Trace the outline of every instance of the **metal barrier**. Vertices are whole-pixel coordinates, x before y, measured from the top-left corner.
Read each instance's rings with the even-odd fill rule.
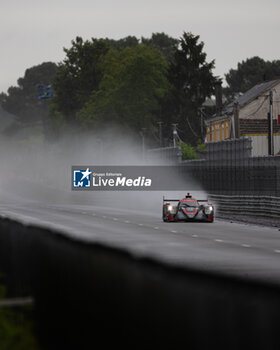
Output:
[[[252,139],[249,137],[244,137],[239,139],[232,139],[215,142],[206,143],[206,150],[204,153],[206,159],[213,161],[225,161],[238,162],[245,159],[249,158],[252,154]]]
[[[255,196],[235,195],[231,196],[223,195],[218,195],[210,194],[209,198],[213,203],[217,205],[217,213],[226,214],[238,214],[262,217],[276,218],[280,218],[280,197],[266,196]]]
[[[147,161],[154,165],[166,164],[167,163],[180,164],[186,168],[186,172],[190,172],[194,178],[198,181],[203,189],[209,193],[220,195],[242,195],[271,196],[280,197],[280,156],[269,156],[251,157],[251,138],[245,138],[237,140],[231,140],[220,142],[207,144],[207,149],[205,153],[205,159],[181,161],[181,148],[163,148],[148,150],[147,155]]]
[[[199,182],[204,190],[210,193],[221,195],[244,195],[267,196],[271,196],[280,197],[280,156],[275,157],[253,157],[246,159],[232,162],[232,160],[224,161],[199,160],[184,162],[182,164],[190,169],[193,175]]]
[[[147,150],[147,159],[148,163],[157,164],[161,164],[172,163],[174,164],[181,163],[182,159],[182,156],[181,147],[165,147],[161,148],[151,149]]]

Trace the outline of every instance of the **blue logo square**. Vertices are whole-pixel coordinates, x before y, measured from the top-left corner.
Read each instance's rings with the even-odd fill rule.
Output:
[[[91,186],[91,170],[90,172],[88,167],[86,170],[73,170],[73,187],[78,188],[87,188]]]

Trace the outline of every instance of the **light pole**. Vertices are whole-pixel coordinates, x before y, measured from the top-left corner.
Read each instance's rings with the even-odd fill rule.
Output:
[[[269,110],[268,117],[269,115],[268,139],[268,154],[270,155],[274,155],[274,149],[273,130],[273,92],[274,91],[270,90],[269,95]]]
[[[162,147],[162,126],[163,122],[157,122],[157,123],[159,127],[159,146]]]
[[[145,138],[146,128],[141,128],[140,134],[142,138],[142,151],[143,159],[145,159]]]
[[[173,132],[173,147],[176,148],[176,139],[178,139],[177,127],[178,123],[174,124],[176,123],[172,124]]]

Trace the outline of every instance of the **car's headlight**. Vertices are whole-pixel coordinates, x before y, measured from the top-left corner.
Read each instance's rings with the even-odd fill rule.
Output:
[[[208,215],[212,213],[213,209],[213,207],[211,206],[207,206],[207,208],[206,206],[204,210],[206,215]]]
[[[172,211],[173,207],[170,205],[167,207],[168,211]]]

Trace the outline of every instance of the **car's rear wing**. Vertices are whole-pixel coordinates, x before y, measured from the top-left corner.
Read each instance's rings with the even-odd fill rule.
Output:
[[[174,201],[178,202],[181,200],[179,199],[166,199],[163,195],[163,202],[176,202]]]
[[[163,196],[163,202],[178,202],[182,200],[180,199],[168,199]],[[208,199],[204,199],[200,200],[201,199],[194,199],[198,201],[196,202],[208,202]]]

